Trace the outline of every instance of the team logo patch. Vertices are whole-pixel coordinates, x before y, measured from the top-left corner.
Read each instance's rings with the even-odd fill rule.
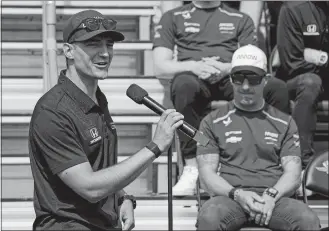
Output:
[[[196,33],[198,33],[200,30],[200,28],[192,27],[186,27],[185,30],[185,32]]]
[[[110,126],[112,130],[116,130],[116,127],[113,121],[112,123],[111,121]]]
[[[316,24],[310,24],[306,26],[306,31],[303,32],[303,35],[308,36],[316,35],[320,35],[318,31],[318,28]]]
[[[191,26],[200,27],[200,24],[199,23],[189,22],[184,22],[184,26],[189,27],[187,26]]]
[[[266,142],[266,144],[270,144],[276,146],[277,146],[278,139],[279,135],[276,133],[271,132],[267,131],[265,131],[264,138]]]
[[[225,136],[228,136],[234,134],[235,135],[242,134],[242,131],[240,130],[238,131],[231,131],[225,132]]]
[[[299,135],[297,134],[293,134],[293,138],[296,139],[292,142],[294,142],[295,147],[299,147],[300,146]]]
[[[200,25],[199,23],[189,22],[184,22],[185,30],[185,32],[190,33],[198,33],[200,30]]]
[[[161,36],[159,30],[162,29],[162,25],[157,25],[156,27],[155,25],[154,32],[155,30],[154,38],[160,38]]]
[[[98,131],[96,127],[89,129],[89,132],[92,139],[90,142],[90,145],[95,143],[100,140],[101,140],[101,136],[100,136]]]
[[[190,10],[176,12],[174,13],[175,17],[177,15],[183,15],[181,16],[185,19],[190,19],[191,17],[191,13],[192,13],[197,9],[194,7]]]
[[[191,17],[190,12],[184,12],[183,14],[182,12],[182,17],[185,19],[190,19]]]
[[[90,133],[92,138],[97,138],[98,136],[98,132],[97,128],[92,128],[91,130],[90,128]]]
[[[230,117],[228,117],[227,120],[223,120],[223,123],[225,126],[229,126],[227,125],[231,124],[232,121]]]
[[[226,139],[226,143],[234,143],[241,142],[242,141],[242,137],[230,136],[232,137],[230,137]]]
[[[235,29],[235,27],[233,23],[219,23],[218,27],[220,32],[220,33],[233,34],[233,32]]]

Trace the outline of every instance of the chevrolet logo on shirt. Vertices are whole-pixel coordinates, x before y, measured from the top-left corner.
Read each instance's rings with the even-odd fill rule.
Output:
[[[200,30],[200,28],[192,27],[186,27],[185,30],[185,32],[196,33],[198,33]]]
[[[242,141],[242,137],[239,137],[234,136],[230,137],[226,139],[226,143],[236,143]]]

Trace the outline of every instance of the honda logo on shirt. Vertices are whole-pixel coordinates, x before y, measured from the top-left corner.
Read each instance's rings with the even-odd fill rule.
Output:
[[[98,137],[98,132],[97,128],[92,128],[91,130],[90,128],[90,133],[93,139],[94,138]]]
[[[316,24],[311,24],[303,26],[303,35],[306,36],[317,36],[321,34],[319,32]]]
[[[314,24],[311,24],[307,26],[307,32],[310,33],[315,33],[317,28],[318,27]]]

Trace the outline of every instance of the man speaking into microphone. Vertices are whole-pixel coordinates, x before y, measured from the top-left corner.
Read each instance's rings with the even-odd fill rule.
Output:
[[[115,42],[124,40],[124,35],[116,30],[116,21],[105,17],[95,10],[86,10],[73,15],[64,26],[63,37],[64,42],[63,49],[68,69],[61,71],[57,85],[48,91],[37,103],[34,109],[30,124],[29,139],[29,152],[32,172],[34,180],[34,206],[36,217],[33,226],[33,230],[128,230],[134,229],[134,210],[136,203],[134,197],[125,193],[122,189],[134,180],[158,157],[169,148],[172,142],[174,133],[177,128],[183,125],[183,115],[172,109],[165,110],[160,117],[153,139],[148,145],[124,161],[116,164],[117,148],[117,133],[108,109],[106,98],[98,86],[98,80],[102,80],[108,77],[108,70],[113,57],[113,46]]]

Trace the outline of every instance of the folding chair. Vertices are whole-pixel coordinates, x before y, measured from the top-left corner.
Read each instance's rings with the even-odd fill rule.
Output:
[[[308,204],[308,201],[306,193],[306,189],[311,190],[311,191],[329,198],[328,177],[328,151],[324,151],[314,156],[313,158],[308,164],[306,168],[302,179],[302,183],[303,199],[304,203]],[[329,227],[325,227],[320,230],[324,230],[328,231]]]
[[[328,185],[328,151],[325,151],[315,155],[311,161],[310,161],[305,170],[302,181],[303,200],[307,205],[308,203],[306,192],[306,188],[307,189],[324,196],[328,197],[329,192]]]

